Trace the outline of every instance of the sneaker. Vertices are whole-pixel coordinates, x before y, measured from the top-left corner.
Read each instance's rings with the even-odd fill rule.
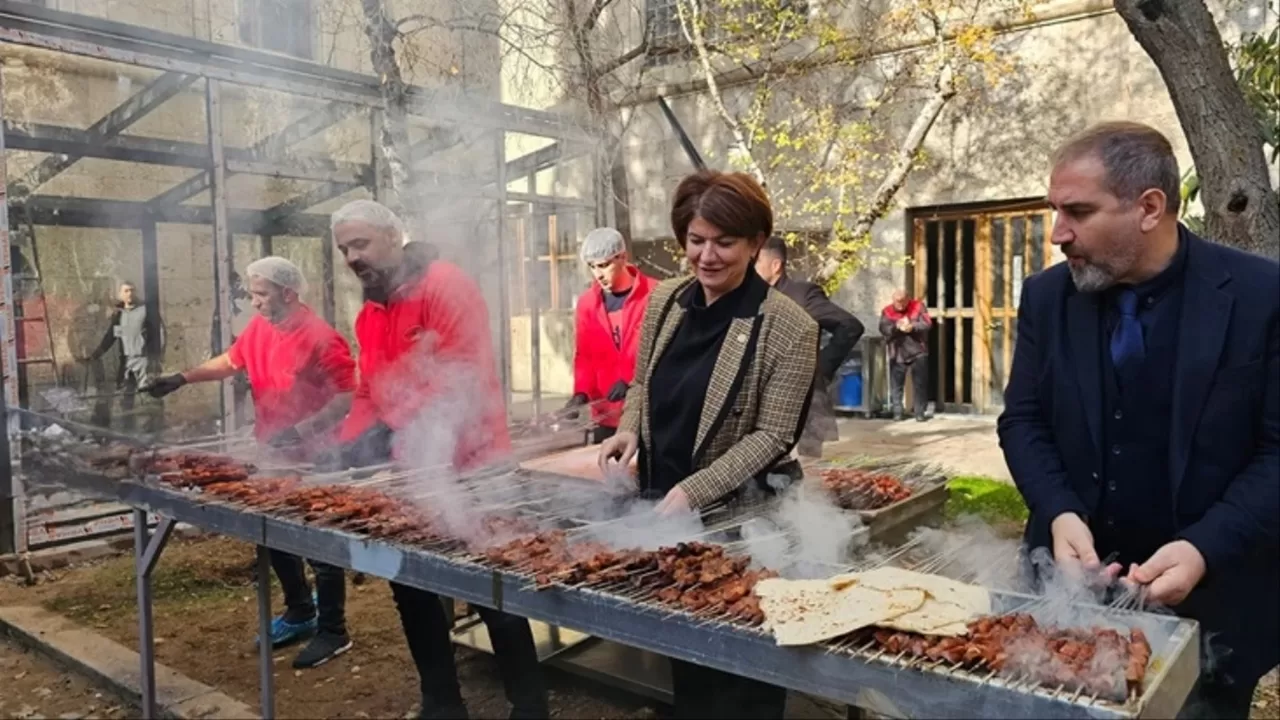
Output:
[[[317,667],[344,653],[352,647],[352,642],[347,634],[338,634],[321,631],[299,652],[292,664],[295,669],[304,669]]]
[[[288,622],[282,614],[273,618],[270,629],[271,648],[276,649],[290,645],[310,637],[317,632],[317,618],[313,617],[309,620],[301,622]],[[260,636],[255,636],[254,642],[256,647],[260,642]]]

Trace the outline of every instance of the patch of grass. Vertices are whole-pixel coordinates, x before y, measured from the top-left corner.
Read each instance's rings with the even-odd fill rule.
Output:
[[[959,476],[948,481],[949,497],[945,510],[947,519],[954,519],[964,516],[976,516],[992,524],[1023,524],[1027,520],[1029,512],[1020,494],[1013,485],[989,478],[978,476]]]

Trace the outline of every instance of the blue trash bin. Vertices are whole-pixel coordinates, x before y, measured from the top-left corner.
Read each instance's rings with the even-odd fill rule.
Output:
[[[853,408],[861,406],[863,393],[863,381],[860,367],[855,371],[842,368],[839,386],[839,406],[847,408]]]

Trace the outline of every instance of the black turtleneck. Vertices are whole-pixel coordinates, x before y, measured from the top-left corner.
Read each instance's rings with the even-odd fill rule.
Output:
[[[651,457],[646,458],[647,472],[642,473],[642,491],[655,496],[663,495],[694,472],[696,436],[707,390],[725,337],[733,319],[754,314],[770,288],[750,267],[743,283],[708,307],[701,283],[693,282],[676,300],[685,311],[676,332],[658,360],[648,386],[650,410]]]

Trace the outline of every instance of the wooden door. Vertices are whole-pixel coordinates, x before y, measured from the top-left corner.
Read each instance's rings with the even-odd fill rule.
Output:
[[[930,398],[941,411],[998,411],[1003,405],[1003,391],[1008,378],[1016,332],[1016,312],[1025,276],[1041,270],[1062,258],[1050,242],[1052,212],[1036,202],[1013,209],[928,214],[914,219],[914,295],[924,299],[935,322],[930,338]]]

